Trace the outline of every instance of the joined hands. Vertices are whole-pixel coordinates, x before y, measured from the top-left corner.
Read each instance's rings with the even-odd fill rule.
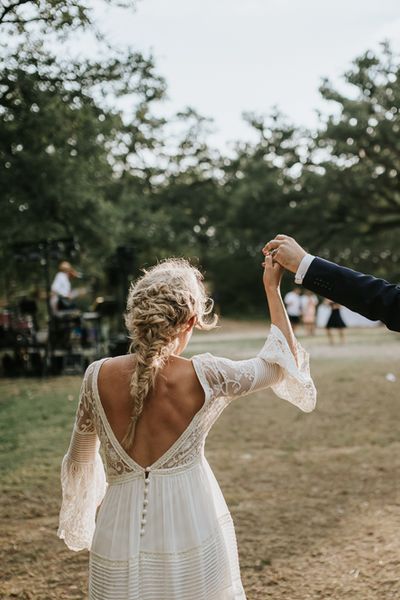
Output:
[[[265,257],[263,265],[265,267],[267,257],[273,264],[277,264],[282,268],[294,273],[296,273],[302,260],[307,253],[296,241],[294,238],[283,234],[279,234],[274,239],[269,241],[264,247],[262,251]]]

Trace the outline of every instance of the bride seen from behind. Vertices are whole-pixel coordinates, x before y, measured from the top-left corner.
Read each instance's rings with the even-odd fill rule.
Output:
[[[132,340],[131,350],[127,355],[93,362],[88,368],[83,380],[75,424],[69,448],[62,465],[63,498],[58,534],[72,550],[90,549],[89,599],[97,600],[244,600],[233,522],[221,491],[204,454],[205,439],[211,427],[231,400],[268,387],[307,413],[315,407],[316,393],[309,371],[308,356],[295,339],[279,292],[283,269],[267,255],[264,261],[263,281],[271,317],[271,330],[264,345],[255,358],[236,361],[206,353],[187,359],[181,356],[189,341],[194,327],[211,330],[217,319],[211,316],[212,304],[205,292],[201,273],[184,259],[169,259],[154,266],[131,286],[127,301],[126,324]]]

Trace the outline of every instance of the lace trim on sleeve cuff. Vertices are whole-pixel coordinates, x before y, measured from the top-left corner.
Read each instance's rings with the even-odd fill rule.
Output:
[[[278,364],[282,369],[282,377],[279,382],[271,386],[276,395],[292,403],[305,412],[310,412],[315,408],[317,392],[313,382],[311,378],[309,364],[309,355],[301,345],[296,341],[297,359],[297,364],[294,356],[290,349],[285,337],[279,328],[272,324],[267,340],[258,355],[258,356],[267,362]]]
[[[63,497],[59,520],[58,537],[64,540],[70,550],[78,551],[84,549],[90,549],[95,527],[96,510],[103,499],[107,486],[103,464],[98,452],[94,463],[79,463],[72,460],[67,453],[62,461],[61,475],[62,493]]]

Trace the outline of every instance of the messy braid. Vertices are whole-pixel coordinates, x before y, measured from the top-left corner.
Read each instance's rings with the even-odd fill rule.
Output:
[[[207,319],[213,308],[213,302],[207,296],[203,283],[203,277],[199,270],[183,259],[167,259],[145,271],[143,276],[132,284],[128,295],[125,321],[131,340],[130,352],[135,353],[136,363],[130,384],[130,392],[132,400],[132,414],[130,423],[122,444],[126,450],[132,446],[137,421],[142,411],[146,397],[154,387],[156,376],[170,355],[176,350],[179,334],[184,328],[191,317],[196,316],[196,327],[205,331],[216,326],[217,316]]]

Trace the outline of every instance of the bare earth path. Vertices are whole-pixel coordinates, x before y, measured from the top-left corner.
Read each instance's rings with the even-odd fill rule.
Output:
[[[311,414],[303,414],[268,391],[233,402],[210,433],[206,451],[232,512],[236,527],[243,580],[249,600],[400,600],[400,335],[378,330],[349,332],[346,346],[329,347],[323,335],[311,340],[300,338],[311,354],[312,368],[319,395],[317,410]],[[2,403],[22,402],[23,394],[31,394],[32,399],[54,396],[60,404],[67,403],[68,418],[55,416],[35,435],[30,429],[30,422],[24,423],[25,430],[17,436],[15,450],[8,448],[8,457],[18,456],[17,470],[5,469],[1,507],[1,539],[0,556],[2,576],[0,599],[86,599],[87,553],[71,553],[55,535],[59,502],[58,465],[68,439],[79,379],[69,377],[48,382],[6,381],[0,383]],[[217,354],[238,357],[253,356],[261,345],[265,329],[261,324],[240,325],[227,323],[220,333],[196,336],[190,349],[193,354],[207,350]],[[46,421],[46,403],[38,407]],[[398,381],[392,382],[385,377],[390,372]],[[44,441],[50,436],[52,451]]]

